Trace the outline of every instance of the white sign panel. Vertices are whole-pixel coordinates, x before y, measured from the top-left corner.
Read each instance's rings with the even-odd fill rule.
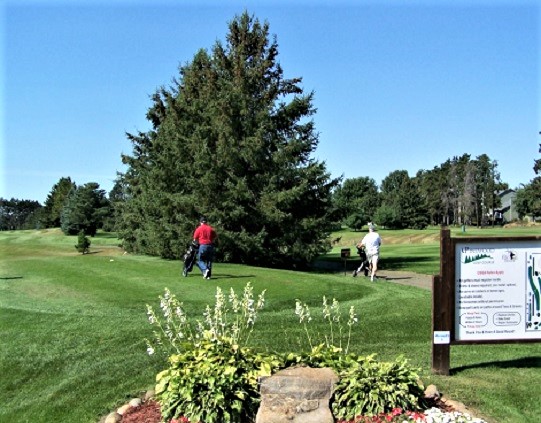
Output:
[[[455,339],[465,341],[541,339],[541,243],[537,241],[513,241],[509,242],[457,243],[455,253],[456,260],[455,267]]]

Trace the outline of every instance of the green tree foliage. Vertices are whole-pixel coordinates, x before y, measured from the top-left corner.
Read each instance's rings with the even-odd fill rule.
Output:
[[[39,214],[43,207],[37,201],[27,200],[20,200],[13,198],[9,200],[0,197],[0,230],[34,229],[39,226],[38,219]]]
[[[91,242],[86,236],[84,230],[81,230],[78,234],[78,242],[75,246],[78,252],[83,253],[81,254],[86,254],[89,252],[89,248],[91,244]]]
[[[100,189],[98,184],[94,182],[90,182],[71,191],[62,212],[61,219],[61,228],[64,233],[68,235],[76,235],[82,231],[85,235],[94,236],[98,229],[102,227],[105,216],[110,212],[109,202],[105,195],[105,191]]]
[[[426,227],[428,223],[428,213],[416,181],[410,178],[406,170],[393,171],[382,181],[381,190],[382,204],[383,210],[377,213],[379,218],[384,216],[389,220],[384,226],[395,229],[410,228],[422,229]],[[383,225],[382,222],[377,221],[378,224]]]
[[[43,221],[44,226],[49,227],[60,227],[61,223],[61,218],[62,212],[71,191],[76,188],[76,184],[68,177],[62,177],[52,188],[46,199],[44,206]]]
[[[122,175],[119,175],[115,181],[115,183],[108,196],[110,208],[110,210],[105,214],[103,222],[103,229],[108,232],[112,232],[117,230],[119,221],[120,221],[124,203],[125,203],[127,196],[127,188]]]
[[[537,176],[532,181],[516,191],[516,197],[515,202],[516,206],[516,210],[520,218],[524,218],[526,216],[532,216],[536,217],[541,216],[541,177]]]
[[[426,209],[428,221],[433,224],[485,224],[491,221],[494,210],[500,206],[497,192],[508,188],[508,185],[501,181],[497,161],[490,159],[485,153],[472,160],[469,154],[464,155],[450,159],[431,170],[418,172],[414,180],[418,188],[421,198],[421,203]]]
[[[378,190],[376,183],[372,178],[366,177],[357,177],[359,178],[346,179],[333,193],[333,204],[335,208],[335,217],[342,221],[345,220],[347,225],[352,228],[360,229],[359,225],[361,226],[372,220],[380,202]]]
[[[276,39],[269,40],[269,26],[245,13],[230,22],[225,44],[217,42],[210,53],[201,49],[191,61],[180,68],[179,76],[168,89],[162,88],[153,97],[153,104],[146,115],[154,129],[145,133],[127,134],[133,145],[133,154],[122,157],[129,170],[123,176],[127,189],[118,233],[129,251],[173,258],[178,257],[191,237],[199,215],[204,213],[219,232],[219,257],[224,260],[269,265],[302,265],[327,249],[328,224],[331,207],[331,191],[340,181],[330,179],[324,164],[310,158],[319,141],[311,116],[316,112],[312,105],[313,93],[303,94],[300,78],[285,79],[277,59],[278,49]]]
[[[516,191],[516,201],[517,211],[520,217],[522,218],[529,215],[536,217],[541,215],[541,176],[536,176],[535,178],[521,188]],[[536,175],[541,175],[541,159],[535,160],[533,169]],[[540,145],[539,151],[541,154],[541,143]]]

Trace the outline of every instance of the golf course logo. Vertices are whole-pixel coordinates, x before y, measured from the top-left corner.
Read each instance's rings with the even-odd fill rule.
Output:
[[[485,264],[494,262],[494,254],[495,250],[492,248],[477,248],[463,247],[461,250],[461,262],[465,264]]]
[[[517,260],[518,256],[516,251],[508,250],[504,252],[502,256],[502,260],[505,262],[514,262]]]

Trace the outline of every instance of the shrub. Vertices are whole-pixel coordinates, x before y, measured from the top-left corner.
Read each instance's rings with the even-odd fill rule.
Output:
[[[408,410],[417,410],[421,408],[424,395],[424,390],[416,371],[409,366],[405,358],[400,357],[393,362],[378,362],[375,355],[361,356],[354,354],[345,354],[337,347],[328,348],[323,344],[313,349],[310,353],[300,354],[290,354],[286,356],[284,361],[286,366],[297,365],[301,364],[313,367],[330,367],[340,376],[330,403],[334,417],[339,419],[350,420],[359,415],[368,415],[372,416],[382,413],[389,412],[396,408],[400,408]]]
[[[284,364],[276,356],[269,354],[258,354],[246,347],[240,347],[227,338],[213,339],[209,337],[183,353],[172,355],[169,359],[170,367],[157,375],[156,397],[161,405],[162,418],[167,421],[173,418],[186,417],[192,422],[219,423],[239,423],[252,421],[257,411],[260,399],[258,388],[258,377],[270,375]]]
[[[79,253],[85,254],[89,252],[89,248],[91,244],[91,242],[85,235],[85,233],[82,229],[78,234],[78,242],[75,246],[75,247]]]

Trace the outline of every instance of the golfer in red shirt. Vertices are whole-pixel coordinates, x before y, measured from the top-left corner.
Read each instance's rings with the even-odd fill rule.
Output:
[[[199,248],[198,253],[199,255],[197,264],[201,271],[204,279],[210,279],[211,275],[212,263],[214,255],[214,242],[217,237],[216,231],[207,223],[207,219],[204,216],[200,218],[200,224],[196,229],[194,233],[194,241],[199,244]]]

